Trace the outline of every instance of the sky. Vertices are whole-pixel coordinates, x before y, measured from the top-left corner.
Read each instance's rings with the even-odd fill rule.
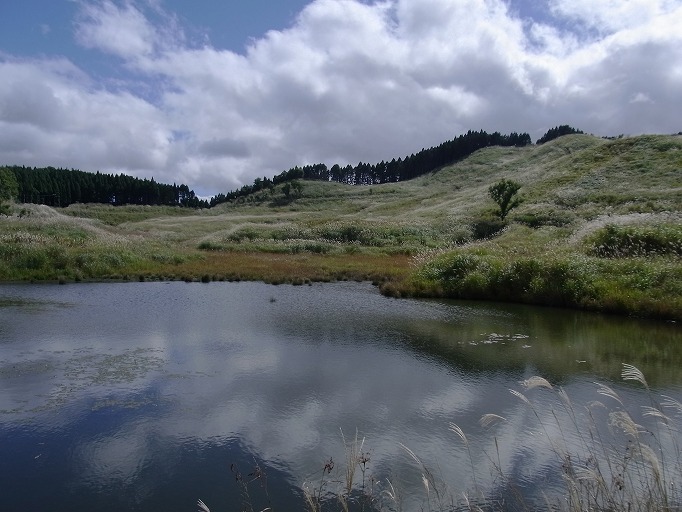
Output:
[[[554,125],[567,124],[591,134],[608,136],[682,132],[682,0],[191,0],[7,0],[0,2],[0,165],[50,166],[133,175],[166,183],[185,183],[203,198],[233,190],[260,177],[271,177],[296,165],[373,163],[406,156],[472,130],[528,132],[535,141]]]

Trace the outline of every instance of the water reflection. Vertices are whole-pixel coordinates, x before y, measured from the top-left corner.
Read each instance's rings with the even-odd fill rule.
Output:
[[[530,363],[539,374],[558,382],[577,374],[592,374],[615,380],[619,378],[623,361],[635,365],[649,377],[650,384],[658,386],[679,386],[682,382],[682,375],[678,370],[682,362],[681,328],[676,324],[618,317],[551,308],[530,308],[518,305],[498,304],[487,306],[483,303],[469,303],[479,307],[469,309],[470,314],[455,322],[405,322],[405,329],[412,333],[413,348],[438,355],[454,364],[483,371],[500,370],[522,370]],[[456,302],[457,307],[467,302]]]
[[[518,382],[538,372],[562,385],[577,404],[600,399],[592,380],[617,378],[622,361],[641,365],[656,390],[679,397],[680,330],[676,327],[558,310],[444,301],[400,301],[381,297],[369,285],[352,283],[300,287],[239,284],[132,283],[54,286],[4,286],[0,290],[0,395],[0,481],[17,492],[6,503],[17,508],[91,510],[191,510],[199,496],[215,510],[238,510],[244,495],[234,471],[248,476],[258,466],[267,469],[267,494],[255,480],[251,499],[264,509],[269,499],[280,508],[302,508],[301,485],[319,483],[322,468],[331,456],[340,469],[345,455],[340,434],[366,436],[371,471],[385,488],[387,477],[404,495],[404,509],[425,507],[421,470],[401,445],[408,446],[455,495],[473,486],[471,465],[478,470],[477,482],[499,499],[510,500],[512,479],[529,494],[558,483],[557,462],[546,435],[561,437],[555,417],[562,412],[555,391],[533,389],[528,396],[538,403],[544,432],[539,430],[538,417],[508,389],[519,389]],[[454,421],[468,434],[473,461],[458,438],[447,427]],[[477,424],[481,415],[493,412],[506,419],[488,430]],[[641,401],[638,390],[610,382],[627,400]],[[491,457],[510,480],[490,477]]]

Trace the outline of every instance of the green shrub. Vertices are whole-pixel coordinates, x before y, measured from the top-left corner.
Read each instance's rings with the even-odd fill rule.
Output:
[[[583,306],[592,302],[596,294],[592,274],[593,270],[587,262],[580,261],[527,258],[506,261],[485,256],[459,252],[442,257],[424,266],[420,271],[419,277],[440,284],[449,296],[460,298],[479,298],[564,306]]]
[[[355,224],[331,224],[323,227],[320,231],[320,236],[324,239],[344,243],[352,243],[356,242],[365,245],[370,245],[373,238],[372,234],[368,229]]]
[[[197,246],[199,250],[212,251],[219,251],[224,250],[224,246],[221,244],[217,243],[213,241],[206,240],[201,242]]]
[[[65,269],[69,266],[70,262],[69,256],[64,248],[58,246],[54,246],[47,249],[47,253],[49,260],[50,258],[51,266],[55,269]]]
[[[319,254],[325,254],[330,252],[331,248],[330,244],[325,243],[321,242],[314,242],[310,241],[312,242],[307,242],[303,244],[304,251]]]
[[[500,233],[507,225],[506,221],[498,218],[480,218],[472,223],[472,231],[475,240],[487,239]]]
[[[238,230],[228,236],[228,240],[236,242],[240,242],[244,240],[252,241],[259,237],[259,233],[253,228],[246,227]]]
[[[678,225],[665,224],[654,226],[627,226],[607,225],[594,234],[589,241],[589,253],[600,257],[613,258],[661,255],[669,255],[682,256],[682,226]]]
[[[456,282],[461,280],[471,272],[477,269],[480,264],[480,258],[471,254],[464,254],[456,253],[447,260],[441,265],[440,276],[441,279],[447,282]]]
[[[80,253],[75,258],[75,263],[78,268],[84,268],[89,266],[93,264],[94,258],[92,254],[88,253]]]
[[[561,227],[569,225],[573,221],[573,217],[570,213],[559,211],[552,210],[548,211],[540,211],[521,213],[513,216],[514,221],[528,226],[532,228],[536,228],[544,226],[550,226]]]
[[[23,251],[21,255],[16,258],[14,264],[18,267],[33,270],[39,270],[48,266],[49,259],[46,253],[43,249],[28,249],[30,250]]]

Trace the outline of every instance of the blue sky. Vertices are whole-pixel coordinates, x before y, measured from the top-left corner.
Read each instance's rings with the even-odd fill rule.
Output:
[[[205,40],[216,47],[241,52],[250,39],[262,37],[268,30],[281,30],[293,24],[298,13],[309,2],[305,0],[288,0],[284,1],[262,0],[234,1],[208,0],[173,0],[159,3],[164,9],[177,15],[179,21],[201,41]],[[93,65],[96,59],[87,55],[74,39],[74,20],[79,10],[79,2],[71,0],[22,0],[3,2],[0,6],[0,47],[3,51],[18,55],[57,54],[68,55]],[[140,3],[140,8],[144,9],[144,3]]]
[[[204,196],[227,191],[300,164],[373,162],[407,155],[474,129],[529,132],[534,140],[555,125],[567,123],[597,135],[676,133],[682,129],[682,0],[314,0],[252,0],[245,2],[206,0],[25,0],[0,3],[0,164],[73,167],[89,171],[122,172],[166,182],[184,182]]]

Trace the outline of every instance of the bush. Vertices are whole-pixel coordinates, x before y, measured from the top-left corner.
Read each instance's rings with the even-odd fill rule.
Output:
[[[624,226],[608,225],[594,234],[589,241],[590,247],[589,252],[595,256],[613,258],[650,256],[659,255],[667,255],[682,256],[682,226],[676,225],[641,226]]]
[[[573,217],[570,213],[561,211],[550,210],[548,211],[535,211],[518,214],[513,215],[513,221],[520,223],[532,228],[538,228],[544,226],[548,226],[561,227],[569,225],[573,221]]]
[[[371,231],[356,224],[330,224],[320,230],[320,236],[326,240],[344,243],[352,243],[356,242],[365,245],[371,245],[373,237]]]
[[[45,268],[48,263],[48,257],[44,250],[40,249],[34,249],[23,252],[20,257],[15,260],[14,264],[19,267],[32,270],[39,270]]]
[[[531,258],[504,261],[468,253],[454,253],[436,260],[426,265],[420,272],[422,278],[441,284],[447,295],[457,298],[476,298],[502,300],[560,306],[584,306],[592,303],[597,293],[593,284],[592,270],[588,264],[580,261],[575,262],[567,260],[546,260]]]
[[[228,238],[230,241],[239,242],[246,239],[247,240],[252,241],[258,237],[258,233],[255,229],[246,227],[238,230],[231,234],[230,234]]]
[[[492,237],[498,234],[507,226],[507,222],[501,219],[492,217],[490,218],[482,218],[477,220],[472,223],[472,232],[475,240],[480,240]]]
[[[443,280],[453,282],[459,281],[463,279],[471,272],[477,269],[481,262],[479,257],[469,254],[455,254],[442,265],[440,276]]]
[[[206,240],[207,241],[203,241],[197,246],[199,250],[212,251],[219,251],[224,250],[224,246],[215,242]]]

